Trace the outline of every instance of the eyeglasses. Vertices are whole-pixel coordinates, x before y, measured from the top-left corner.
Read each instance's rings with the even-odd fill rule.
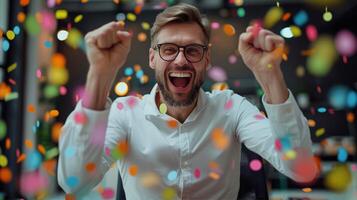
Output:
[[[198,44],[190,44],[185,46],[181,46],[171,43],[163,43],[161,44],[157,44],[154,48],[154,50],[159,50],[159,54],[162,59],[169,62],[175,60],[178,55],[180,51],[180,49],[183,49],[184,55],[187,60],[192,63],[196,63],[201,61],[207,48],[207,46]]]

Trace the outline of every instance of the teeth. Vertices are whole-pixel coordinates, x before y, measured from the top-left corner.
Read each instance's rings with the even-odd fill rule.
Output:
[[[168,74],[170,75],[168,76],[175,77],[191,77],[192,76],[191,73],[179,72],[173,72]]]

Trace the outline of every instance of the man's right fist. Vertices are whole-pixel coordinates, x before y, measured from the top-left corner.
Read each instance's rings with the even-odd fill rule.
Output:
[[[126,61],[128,54],[130,50],[131,42],[131,37],[130,33],[124,30],[124,22],[111,22],[104,25],[97,29],[86,34],[85,39],[86,44],[87,48],[86,51],[87,57],[89,61],[91,71],[98,75],[115,76],[118,69],[122,67]]]

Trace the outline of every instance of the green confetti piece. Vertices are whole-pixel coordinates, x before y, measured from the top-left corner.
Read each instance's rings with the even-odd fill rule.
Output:
[[[165,114],[166,114],[167,110],[167,108],[166,104],[162,103],[161,103],[159,107],[159,109],[160,113]]]

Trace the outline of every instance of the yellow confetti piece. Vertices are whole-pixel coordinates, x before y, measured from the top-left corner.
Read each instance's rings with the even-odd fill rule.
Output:
[[[324,12],[323,16],[323,20],[326,22],[330,22],[332,20],[333,16],[331,12],[327,11],[325,12]]]
[[[294,150],[289,150],[287,151],[286,151],[285,155],[288,160],[292,160],[295,159],[297,154],[296,153]]]
[[[162,193],[163,200],[172,200],[176,199],[175,196],[176,198],[176,193],[175,189],[168,187],[169,188],[165,188]]]
[[[9,73],[16,69],[17,65],[17,63],[15,63],[11,64],[7,69],[8,74]]]
[[[42,154],[45,155],[46,153],[46,151],[43,145],[41,144],[40,143],[37,147],[38,151]]]
[[[9,40],[13,40],[15,38],[15,34],[12,30],[8,30],[6,33],[6,35]]]
[[[80,22],[83,18],[83,16],[84,15],[80,14],[76,16],[74,20],[75,24],[76,23]]]
[[[127,19],[130,21],[135,22],[137,17],[136,16],[136,15],[132,13],[128,13],[127,15]]]
[[[161,114],[166,114],[167,110],[167,108],[166,104],[162,103],[161,103],[159,107],[159,110]]]
[[[25,141],[25,146],[30,149],[33,147],[33,144],[31,140],[27,139]]]
[[[25,160],[26,158],[26,154],[21,154],[18,158],[16,162],[17,163],[19,163]]]
[[[318,137],[322,136],[325,132],[325,128],[321,128],[317,129],[315,133],[316,137]]]
[[[144,30],[149,30],[150,28],[150,24],[147,22],[142,22],[141,25]]]
[[[8,160],[6,156],[2,155],[0,155],[0,167],[6,167],[8,164]]]
[[[62,20],[67,18],[68,14],[67,10],[59,9],[61,10],[57,10],[55,13],[56,19]]]

